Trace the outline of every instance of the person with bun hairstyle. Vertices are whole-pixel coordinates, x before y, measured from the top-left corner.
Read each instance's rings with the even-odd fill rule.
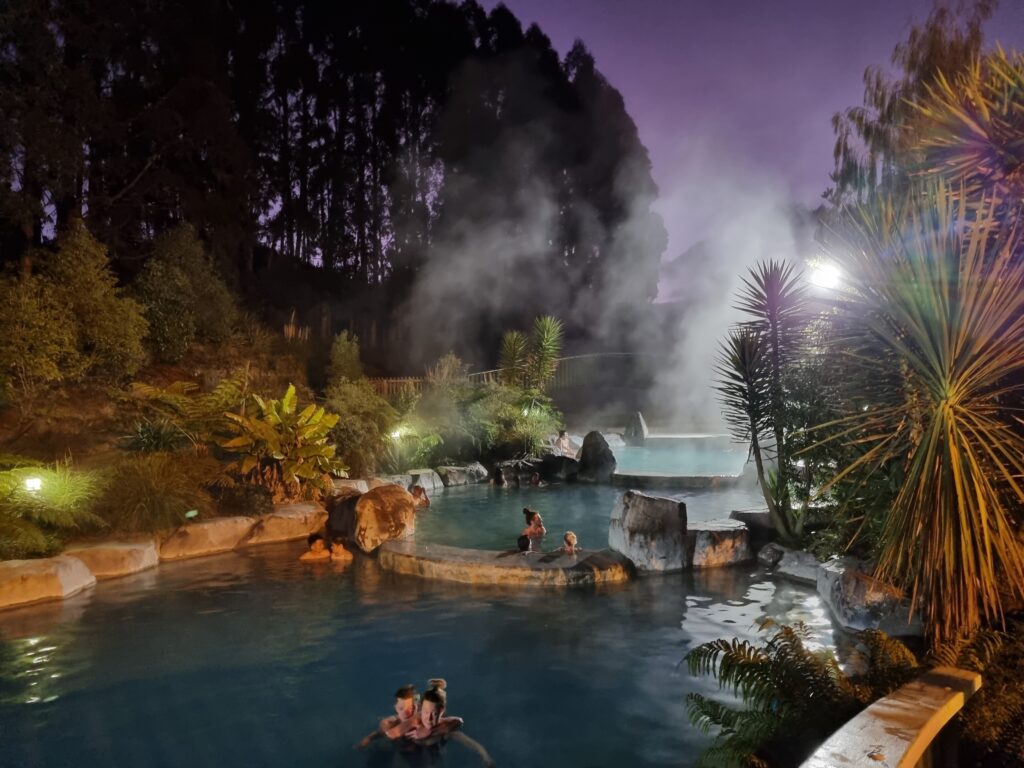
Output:
[[[421,746],[430,746],[441,743],[449,738],[460,743],[477,753],[481,758],[484,766],[492,767],[496,764],[483,746],[460,731],[464,722],[462,718],[445,716],[447,702],[446,681],[440,678],[435,678],[428,681],[429,688],[422,694],[416,727],[407,732],[406,736],[414,743]]]
[[[543,520],[539,512],[528,507],[523,509],[523,513],[526,521],[526,528],[523,529],[521,535],[526,536],[534,542],[539,541],[547,532],[543,524]],[[534,551],[540,547],[533,546]]]

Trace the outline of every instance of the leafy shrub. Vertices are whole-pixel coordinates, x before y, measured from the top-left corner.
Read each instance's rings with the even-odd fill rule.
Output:
[[[181,358],[195,339],[217,343],[228,339],[239,318],[237,302],[205,250],[195,230],[189,224],[182,224],[165,233],[154,243],[153,252],[135,283],[135,290],[145,305],[150,327],[148,342],[156,358],[165,362],[175,362]]]
[[[90,510],[102,487],[102,480],[94,473],[73,470],[69,461],[46,465],[18,457],[0,457],[0,524],[0,559],[52,554],[60,545],[60,533],[99,522]]]
[[[444,443],[441,435],[424,425],[418,427],[406,422],[391,435],[383,453],[382,464],[387,473],[401,473],[416,468],[435,466],[439,464],[437,449]]]
[[[75,342],[74,328],[64,320],[64,312],[41,277],[22,279],[0,279],[0,349],[0,398],[18,405],[24,414],[30,411],[36,398],[47,384],[60,380],[71,374],[77,375],[79,358]]]
[[[440,358],[426,373],[426,378],[430,386],[448,385],[452,384],[463,385],[468,383],[469,366],[453,353],[449,352]]]
[[[165,422],[175,428],[194,445],[218,442],[230,433],[230,424],[224,412],[242,408],[249,395],[249,372],[246,367],[219,381],[211,392],[201,392],[199,386],[192,382],[176,382],[164,388],[137,382],[132,383],[130,397],[153,414],[155,422]]]
[[[245,483],[224,483],[222,479],[211,487],[210,491],[216,501],[220,515],[241,515],[256,516],[266,514],[273,511],[273,500],[268,490],[264,487]]]
[[[228,412],[232,436],[219,444],[224,449],[242,455],[225,470],[230,474],[236,474],[247,482],[265,487],[276,501],[305,497],[315,497],[330,490],[330,474],[345,476],[345,466],[335,458],[335,445],[328,443],[328,435],[339,420],[339,416],[313,404],[298,412],[295,387],[290,384],[282,399],[265,401],[254,394],[251,399],[256,411],[254,415]]]
[[[75,221],[59,238],[56,251],[41,256],[39,260],[55,301],[64,309],[66,322],[71,318],[75,331],[76,343],[83,372],[116,381],[124,380],[134,374],[146,359],[142,342],[148,330],[142,307],[134,300],[123,295],[111,270],[105,247],[94,238],[80,221]]]
[[[143,453],[125,457],[115,463],[108,471],[108,482],[106,490],[96,505],[96,512],[113,530],[123,532],[152,532],[170,529],[184,523],[187,511],[196,510],[202,515],[212,515],[216,508],[205,487],[220,477],[221,465],[213,459],[190,454],[158,453]]]
[[[146,265],[135,282],[135,290],[144,306],[149,328],[147,342],[155,358],[160,362],[173,363],[181,359],[195,339],[196,333],[195,317],[190,309],[191,301],[189,297],[190,283],[184,272],[176,266],[152,258]]]
[[[721,686],[742,699],[745,707],[738,710],[693,692],[686,697],[690,721],[705,734],[713,727],[720,729],[714,742],[701,756],[698,765],[769,767],[773,765],[797,765],[841,725],[873,701],[894,691],[921,672],[914,655],[901,642],[873,629],[859,633],[862,674],[852,678],[843,672],[830,651],[808,649],[809,632],[802,623],[791,626],[779,626],[761,645],[738,639],[709,641],[693,649],[684,657],[691,674],[712,674]],[[774,626],[768,621],[761,629]]]
[[[330,439],[337,447],[339,459],[347,465],[351,473],[356,476],[366,476],[376,470],[381,458],[389,448],[392,439],[391,434],[398,423],[398,414],[383,398],[378,395],[366,379],[352,380],[341,378],[331,385],[326,394],[325,404],[331,411],[339,414],[340,418],[330,432]]]
[[[358,338],[347,331],[343,331],[336,336],[332,344],[327,372],[327,381],[330,386],[344,379],[355,381],[363,377],[363,370],[359,354]]]
[[[185,447],[190,442],[188,435],[166,418],[159,418],[152,420],[144,419],[136,423],[132,433],[126,436],[124,440],[125,447],[129,450],[139,452],[173,452]]]

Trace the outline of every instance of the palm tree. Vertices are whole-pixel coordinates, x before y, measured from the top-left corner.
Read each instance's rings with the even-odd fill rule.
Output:
[[[896,465],[902,479],[882,528],[876,575],[909,591],[912,607],[922,611],[933,646],[1002,618],[1005,603],[999,587],[1016,596],[1024,596],[1024,557],[1014,518],[1024,500],[1024,441],[1016,414],[1024,379],[1024,269],[1016,255],[1022,243],[1017,226],[1002,225],[997,215],[1002,200],[988,192],[971,202],[963,187],[953,191],[940,183],[913,191],[904,201],[883,200],[850,216],[833,254],[844,263],[851,287],[839,303],[840,361],[845,365],[847,415],[827,425],[835,438],[858,448],[858,456],[835,474],[832,484]]]

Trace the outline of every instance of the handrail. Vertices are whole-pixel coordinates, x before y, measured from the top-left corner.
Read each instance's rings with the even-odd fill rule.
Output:
[[[876,768],[881,765],[903,768],[917,766],[933,745],[946,724],[962,709],[966,702],[982,686],[982,677],[976,672],[950,667],[937,667],[869,706],[840,728],[802,764],[801,768],[869,768]],[[929,764],[943,764],[936,759]]]

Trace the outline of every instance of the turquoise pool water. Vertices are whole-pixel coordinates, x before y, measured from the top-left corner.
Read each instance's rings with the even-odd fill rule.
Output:
[[[560,547],[562,534],[568,530],[575,531],[583,548],[600,549],[608,546],[608,521],[615,503],[627,489],[609,486],[575,483],[542,487],[497,487],[485,485],[464,486],[436,492],[431,498],[431,507],[418,512],[416,536],[418,541],[473,548],[492,549],[513,549],[524,524],[523,507],[531,507],[542,513],[548,533],[543,543],[545,549]],[[733,509],[761,508],[764,502],[757,489],[745,487],[681,492],[651,490],[651,494],[680,498],[686,502],[689,522],[728,517]]]
[[[747,451],[745,447],[731,441],[728,436],[717,435],[695,436],[650,437],[643,446],[628,446],[612,448],[618,463],[617,471],[621,473],[639,472],[663,475],[692,476],[715,475],[736,475],[741,472],[747,459]]]
[[[692,765],[705,739],[686,723],[684,697],[689,690],[714,691],[709,680],[690,678],[678,662],[693,645],[722,636],[752,636],[759,617],[808,621],[823,644],[834,643],[833,627],[813,590],[767,581],[757,569],[736,568],[646,579],[609,589],[507,591],[421,581],[384,572],[364,557],[348,568],[298,563],[301,543],[163,565],[152,571],[101,585],[67,601],[0,613],[0,765],[26,768],[68,766],[246,767],[317,766],[372,768],[413,765],[476,766],[478,758],[454,743],[438,756],[410,762],[384,745],[365,753],[351,747],[388,709],[397,686],[442,674],[449,680],[450,712],[466,717],[466,732],[486,745],[500,767],[639,768]]]

